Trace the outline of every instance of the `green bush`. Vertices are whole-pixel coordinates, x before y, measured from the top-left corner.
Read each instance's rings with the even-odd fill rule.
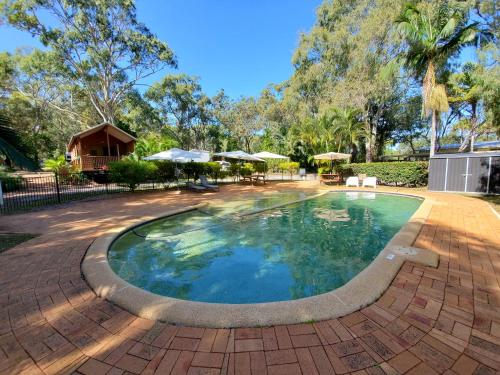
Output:
[[[145,161],[138,161],[127,159],[123,159],[119,161],[110,163],[109,168],[112,181],[127,185],[132,192],[134,192],[139,184],[155,178],[157,170],[156,164]]]
[[[362,163],[345,164],[343,167],[343,174],[347,176],[352,175],[365,174],[368,176],[372,176],[377,177],[378,183],[386,185],[405,186],[411,187],[420,186],[426,186],[428,179],[428,162],[417,161],[415,162],[384,162]]]
[[[56,158],[52,159],[48,159],[44,161],[44,168],[49,170],[53,172],[59,172],[60,170],[68,168],[68,164],[66,160],[64,155],[61,155]]]
[[[185,175],[186,175],[189,181],[192,177],[194,181],[198,179],[200,175],[202,175],[206,174],[207,169],[207,165],[205,165],[209,163],[191,162],[187,162],[189,163],[183,163],[181,167]]]
[[[206,175],[217,181],[219,179],[223,178],[222,175],[221,170],[221,166],[219,163],[215,162],[209,162],[205,163],[202,164],[205,164],[205,175]]]
[[[239,174],[240,170],[240,164],[237,162],[231,162],[230,164],[229,171],[229,175],[232,176],[236,176]]]
[[[5,192],[15,191],[20,189],[23,181],[22,177],[18,176],[13,176],[8,174],[4,172],[0,172],[0,181],[2,185],[2,191]]]
[[[167,183],[174,180],[176,176],[175,175],[175,167],[176,169],[175,163],[174,163],[170,161],[157,161],[155,162],[154,163],[156,168],[155,175],[155,180],[160,182]]]
[[[300,167],[300,163],[298,162],[284,162],[279,164],[280,170],[283,172],[287,172],[288,174],[289,172],[291,179],[294,173],[298,173]]]
[[[243,176],[250,176],[255,170],[254,165],[251,163],[244,163],[244,164],[240,169],[240,175]]]
[[[255,172],[263,174],[267,173],[268,169],[268,164],[264,162],[259,162],[254,164],[254,168]]]

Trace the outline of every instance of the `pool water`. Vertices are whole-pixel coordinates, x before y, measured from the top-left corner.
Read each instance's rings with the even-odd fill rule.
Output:
[[[261,199],[247,199],[209,206],[152,222],[125,233],[113,243],[108,253],[109,263],[116,273],[131,284],[160,295],[195,301],[225,303],[254,303],[291,300],[321,294],[344,285],[367,266],[406,222],[421,204],[421,200],[409,197],[376,193],[331,192],[317,197],[312,197],[302,193],[275,194]],[[299,199],[303,201],[288,204]]]

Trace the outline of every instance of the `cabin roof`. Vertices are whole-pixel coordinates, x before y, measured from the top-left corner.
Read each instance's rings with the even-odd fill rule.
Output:
[[[100,131],[106,128],[109,134],[123,142],[128,143],[136,140],[136,138],[119,128],[109,123],[102,123],[78,133],[74,134],[71,138],[68,144],[68,150],[71,150],[74,144],[78,139],[82,139],[90,135]]]

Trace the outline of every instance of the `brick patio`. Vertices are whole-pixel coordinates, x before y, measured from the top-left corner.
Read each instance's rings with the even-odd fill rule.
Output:
[[[436,201],[429,218],[414,245],[440,253],[440,264],[438,270],[406,262],[383,297],[371,306],[339,319],[306,324],[245,329],[209,329],[174,326],[138,318],[102,299],[96,297],[81,277],[80,264],[86,250],[95,238],[124,223],[134,223],[169,209],[220,197],[229,197],[251,191],[289,189],[295,187],[312,188],[309,183],[258,187],[226,186],[218,193],[204,194],[163,192],[129,195],[106,200],[76,203],[60,208],[0,218],[0,230],[38,233],[42,235],[0,255],[0,374],[78,373],[91,375],[106,374],[323,374],[460,374],[496,374],[500,369],[500,222],[485,203],[476,199],[455,195],[424,193]]]

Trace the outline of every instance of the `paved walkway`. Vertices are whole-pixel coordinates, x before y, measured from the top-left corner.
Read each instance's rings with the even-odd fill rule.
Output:
[[[91,375],[106,374],[260,374],[393,374],[495,374],[500,369],[500,222],[483,201],[456,195],[428,194],[437,201],[414,246],[432,249],[440,254],[440,265],[436,270],[406,262],[384,295],[374,304],[340,319],[306,324],[248,329],[209,329],[174,326],[138,318],[94,295],[80,275],[80,263],[88,247],[95,238],[124,222],[132,223],[168,209],[201,201],[261,190],[289,189],[299,184],[280,184],[263,187],[227,186],[219,193],[196,195],[192,193],[151,193],[69,205],[62,208],[0,218],[0,230],[37,232],[43,235],[0,255],[0,374],[78,373]]]

